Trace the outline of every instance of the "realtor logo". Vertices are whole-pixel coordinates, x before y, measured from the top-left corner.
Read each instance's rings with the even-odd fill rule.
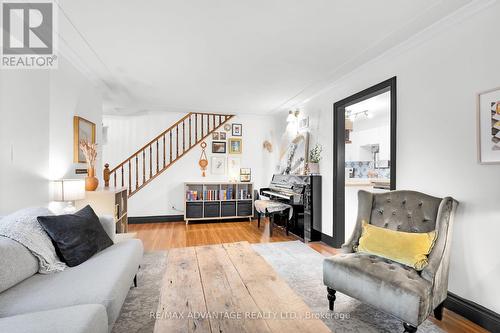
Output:
[[[10,1],[6,2],[2,2],[2,55],[1,68],[55,68],[57,64],[57,57],[55,54],[54,39],[54,5],[51,1],[35,2]]]

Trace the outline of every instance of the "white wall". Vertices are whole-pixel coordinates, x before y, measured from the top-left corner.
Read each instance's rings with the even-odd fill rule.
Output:
[[[228,156],[241,157],[241,167],[252,168],[252,181],[257,189],[268,185],[277,164],[278,142],[275,118],[270,116],[244,115],[239,115],[230,121],[230,123],[241,123],[243,127],[243,155],[217,154],[211,154],[211,138],[207,138],[207,147],[206,151],[209,162],[207,170],[207,177],[203,178],[198,163],[201,153],[201,147],[196,147],[178,161],[161,175],[132,197],[129,202],[129,216],[135,216],[175,215],[183,214],[184,204],[184,192],[183,183],[187,181],[227,181],[229,176],[211,175],[211,156]],[[127,116],[104,116],[103,120],[104,126],[107,126],[107,143],[103,148],[103,163],[109,163],[111,169],[124,160],[171,125],[183,117],[185,113],[169,112],[150,112],[150,113]],[[266,139],[273,143],[274,149],[272,153],[265,151],[262,145]],[[228,131],[228,138],[231,137]]]
[[[48,72],[41,70],[0,70],[0,215],[6,214],[18,208],[46,204],[48,199],[48,159],[49,149],[48,145],[49,135],[49,99]]]
[[[500,188],[499,183],[500,165],[478,165],[477,160],[475,93],[500,86],[500,52],[498,14],[500,10],[500,3],[494,2],[491,6],[466,17],[467,8],[394,50],[360,68],[337,82],[304,105],[304,112],[312,117],[312,143],[319,142],[325,145],[324,160],[321,166],[324,175],[323,196],[323,231],[331,236],[332,228],[332,119],[333,103],[393,76],[397,76],[398,109],[397,142],[397,188],[417,190],[438,196],[454,196],[460,203],[455,222],[449,290],[463,297],[476,302],[496,312],[500,312],[499,294],[500,258],[498,254],[498,236],[500,232]],[[463,20],[452,21],[464,14]]]
[[[101,129],[102,103],[100,95],[86,78],[78,71],[60,55],[58,69],[48,70],[0,70],[0,216],[26,206],[46,206],[49,201],[49,180],[63,178],[80,178],[85,176],[75,174],[75,168],[85,167],[85,164],[73,164],[73,115],[79,115],[97,124],[97,139],[99,144]]]
[[[101,179],[102,170],[100,161],[102,146],[101,142],[102,128],[102,98],[100,94],[92,84],[75,68],[64,58],[60,56],[58,69],[50,71],[50,149],[49,166],[50,170],[49,175],[50,179],[71,178],[82,178],[86,175],[75,175],[75,168],[86,168],[86,163],[73,163],[73,151],[74,147],[73,136],[73,117],[76,115],[84,118],[96,124],[96,141],[98,144],[98,159],[96,165],[96,176]]]

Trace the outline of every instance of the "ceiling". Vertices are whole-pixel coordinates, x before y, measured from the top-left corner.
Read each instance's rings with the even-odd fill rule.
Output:
[[[64,54],[104,90],[105,114],[128,114],[146,111],[194,111],[265,114],[288,108],[312,96],[331,82],[470,2],[470,0],[380,0],[262,0],[240,1],[231,0],[191,1],[152,0],[143,2],[127,0],[85,1],[59,0],[59,47]]]

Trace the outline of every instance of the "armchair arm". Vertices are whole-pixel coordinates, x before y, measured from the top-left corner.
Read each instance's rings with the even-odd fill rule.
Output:
[[[451,241],[454,216],[458,205],[457,201],[450,197],[446,197],[442,201],[439,208],[436,223],[437,238],[433,248],[428,258],[429,264],[421,271],[421,276],[426,280],[432,283],[433,287],[433,308],[439,305],[447,297],[448,283],[448,278],[450,255]]]
[[[99,216],[100,223],[101,223],[104,229],[113,242],[115,237],[116,231],[116,227],[115,222],[112,216],[108,215],[104,215],[106,216]]]
[[[350,238],[343,244],[340,250],[340,253],[350,253],[354,252],[354,248],[358,245],[359,239],[361,235],[362,229],[362,222],[370,220],[371,213],[373,200],[373,193],[364,190],[360,190],[358,193],[358,213],[355,226]]]

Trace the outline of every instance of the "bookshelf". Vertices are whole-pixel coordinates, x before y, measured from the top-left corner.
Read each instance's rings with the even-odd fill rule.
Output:
[[[245,182],[184,182],[185,194],[185,203],[184,218],[187,224],[192,220],[218,220],[240,218],[253,218],[254,190],[253,183]]]

